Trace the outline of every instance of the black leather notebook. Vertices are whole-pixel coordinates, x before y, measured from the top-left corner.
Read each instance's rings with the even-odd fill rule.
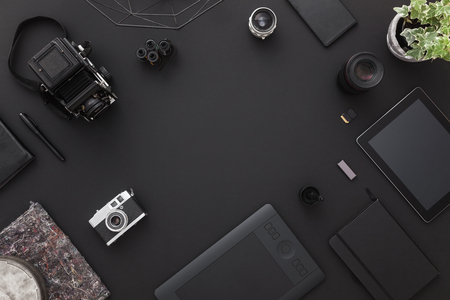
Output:
[[[14,135],[5,125],[0,119],[0,189],[35,158],[22,144]]]
[[[345,226],[329,240],[330,245],[376,300],[383,299],[390,300],[409,299],[440,273],[436,269],[387,211],[377,199],[354,219]]]
[[[358,22],[356,20],[344,5],[338,0],[289,0],[289,1],[308,25],[313,31],[325,46],[329,45],[355,24]]]

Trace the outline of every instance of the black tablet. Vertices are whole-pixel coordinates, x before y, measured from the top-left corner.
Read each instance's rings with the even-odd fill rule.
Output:
[[[450,204],[450,122],[434,103],[424,92],[421,88],[416,88],[356,139],[356,141],[422,218],[426,222],[430,222]]]
[[[260,209],[168,280],[155,290],[155,295],[160,300],[230,300],[239,299],[252,300],[297,300],[322,281],[325,275],[287,226],[271,205],[267,204]]]

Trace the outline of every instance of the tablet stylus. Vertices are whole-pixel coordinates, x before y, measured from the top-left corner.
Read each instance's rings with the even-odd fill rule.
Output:
[[[367,187],[366,189],[365,189],[369,196],[373,201],[377,201],[379,199],[375,197]]]

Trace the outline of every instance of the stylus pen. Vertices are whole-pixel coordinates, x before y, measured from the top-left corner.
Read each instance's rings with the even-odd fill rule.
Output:
[[[372,200],[373,201],[377,201],[378,199],[378,197],[377,199],[367,187],[366,189],[365,189],[369,196]]]
[[[45,137],[38,129],[38,127],[36,124],[30,117],[23,113],[18,114],[22,120],[32,132],[36,134],[44,143],[61,161],[65,161],[65,159],[60,153]]]

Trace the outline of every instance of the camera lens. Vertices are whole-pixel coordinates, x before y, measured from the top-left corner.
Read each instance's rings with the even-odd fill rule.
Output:
[[[127,226],[128,220],[127,215],[121,210],[116,210],[109,213],[105,220],[107,228],[112,231],[117,232],[122,230]]]
[[[384,74],[384,68],[380,58],[369,52],[361,52],[354,55],[343,65],[339,71],[337,79],[338,85],[346,92],[354,94],[358,94],[366,92],[380,83]]]
[[[277,19],[275,13],[270,9],[265,7],[261,7],[256,9],[251,15],[249,19],[249,28],[253,35],[262,39],[264,39],[271,34],[272,34],[276,27]]]
[[[93,97],[89,97],[82,105],[82,106],[88,119],[93,120],[99,118],[110,106],[110,104],[105,102],[105,101],[100,100]]]

